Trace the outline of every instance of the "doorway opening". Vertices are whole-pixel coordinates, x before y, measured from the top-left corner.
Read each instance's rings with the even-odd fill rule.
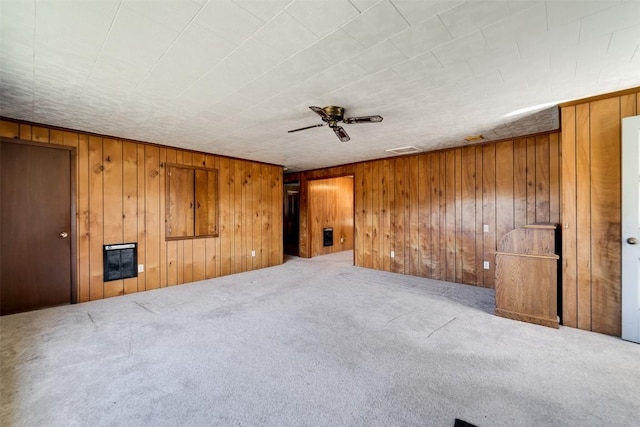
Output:
[[[354,177],[350,175],[341,177],[312,180],[308,182],[308,232],[310,239],[310,256],[312,257],[346,251],[353,251],[354,247]]]
[[[300,207],[300,184],[297,180],[296,182],[286,183],[284,185],[284,210],[283,227],[284,253],[288,255],[299,256],[299,247]]]

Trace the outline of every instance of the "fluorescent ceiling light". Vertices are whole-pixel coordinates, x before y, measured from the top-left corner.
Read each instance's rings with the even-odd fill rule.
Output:
[[[510,117],[534,111],[541,110],[542,110],[549,107],[557,105],[565,101],[554,101],[548,103],[540,104],[533,106],[527,107],[512,111],[512,112],[505,115],[504,117]]]
[[[402,147],[390,149],[386,149],[385,151],[388,152],[401,155],[404,154],[410,154],[417,153],[422,151],[421,149],[414,146],[405,146],[407,147]]]

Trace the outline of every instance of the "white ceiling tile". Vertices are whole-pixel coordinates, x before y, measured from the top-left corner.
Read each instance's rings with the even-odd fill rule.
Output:
[[[89,87],[94,87],[96,91],[104,92],[113,91],[115,96],[127,98],[129,95],[142,80],[146,74],[146,70],[132,65],[119,59],[106,56],[101,56],[95,64],[85,84]]]
[[[470,57],[467,61],[472,69],[473,70],[478,73],[489,70],[495,70],[500,68],[504,64],[508,64],[520,60],[517,44],[512,41],[510,44],[503,44],[498,47],[489,48],[481,53],[483,54]]]
[[[208,71],[223,60],[233,50],[233,45],[225,40],[196,24],[191,24],[181,35],[141,84],[137,90],[152,95],[157,91],[161,91],[170,97],[176,96],[201,77]]]
[[[60,58],[65,58],[64,64],[60,64],[72,68],[81,68],[84,70],[89,71],[98,57],[99,49],[89,48],[82,48],[76,44],[74,40],[66,40],[66,43],[52,45],[41,41],[36,42],[35,50],[34,54],[36,63],[49,62],[61,63]]]
[[[447,29],[455,39],[509,16],[509,9],[506,1],[475,1],[464,3],[438,15]]]
[[[471,57],[479,55],[486,50],[487,46],[484,38],[480,31],[475,32],[434,48],[432,51],[438,60],[445,66],[464,61]]]
[[[637,48],[631,60],[631,64],[632,63],[640,64],[640,48]]]
[[[94,46],[82,45],[82,40],[78,38],[64,38],[60,37],[53,43],[49,40],[37,40],[34,55],[34,64],[36,69],[43,74],[52,74],[53,70],[58,66],[69,70],[70,73],[79,74],[83,75],[79,84],[83,84],[96,61],[100,50],[100,46]],[[60,58],[65,58],[64,62],[60,61]]]
[[[455,7],[463,3],[466,0],[431,0],[427,1],[405,0],[392,0],[393,3],[412,26],[425,20],[433,18],[437,15]]]
[[[380,1],[381,0],[350,0],[351,3],[361,12],[362,12],[368,9]]]
[[[37,46],[34,65],[34,72],[43,77],[48,77],[54,80],[71,82],[79,86],[83,86],[94,64],[95,57],[90,56],[86,56],[81,53],[68,50],[66,46],[40,48]],[[60,56],[67,59],[63,62],[59,61]]]
[[[214,113],[224,117],[232,116],[241,112],[247,109],[252,106],[256,103],[255,99],[246,97],[240,94],[234,94],[234,96],[226,98],[226,99],[220,102],[213,104],[208,107],[208,110]]]
[[[359,66],[350,61],[345,61],[321,72],[298,84],[274,99],[273,102],[276,102],[283,107],[292,107],[302,102],[306,99],[315,98],[333,91],[335,91],[356,81],[360,80],[369,74]],[[285,102],[289,103],[286,106],[281,104]],[[269,100],[270,105],[273,100]]]
[[[554,54],[549,54],[549,65],[552,72],[556,74],[571,77],[575,77],[576,62],[576,58],[572,56],[565,56],[560,53]]]
[[[201,5],[191,0],[125,0],[124,5],[128,8],[159,23],[171,28],[182,30],[195,16],[201,8]]]
[[[511,14],[515,14],[527,9],[535,7],[539,5],[544,5],[545,0],[508,0],[508,6]]]
[[[375,73],[385,68],[390,67],[407,59],[407,57],[394,46],[391,42],[387,40],[366,50],[353,59],[353,62],[361,67],[370,73]]]
[[[118,1],[113,0],[105,1],[91,1],[81,2],[70,0],[61,1],[38,1],[36,35],[39,42],[50,44],[64,44],[74,40],[76,46],[86,46],[95,50],[101,48],[118,11]],[[132,22],[125,21],[125,26]],[[125,19],[131,17],[125,14]]]
[[[431,52],[426,52],[423,54],[412,58],[404,62],[392,66],[392,69],[405,80],[414,80],[419,78],[423,78],[428,71],[433,70],[442,69],[443,67]]]
[[[178,98],[178,102],[189,103],[194,103],[202,106],[223,101],[230,95],[253,80],[253,76],[247,74],[247,67],[240,62],[225,61],[215,67],[199,80],[183,92]]]
[[[497,139],[557,128],[557,117],[543,112],[507,120],[502,117],[515,109],[552,101],[577,98],[640,85],[640,32],[635,1],[549,1],[509,0],[505,2],[442,0],[330,0],[317,10],[322,1],[256,0],[148,0],[52,1],[0,0],[0,108],[4,116],[158,143],[307,168],[320,167],[383,156],[390,140],[406,142],[430,150],[461,144],[463,136],[478,132]],[[352,137],[351,144],[340,145],[332,132],[325,127],[288,135],[286,130],[320,122],[308,105],[346,106],[347,116],[379,114],[385,118],[381,124],[344,126]],[[472,32],[453,40],[443,22],[457,35]]]
[[[323,37],[331,33],[360,13],[348,0],[325,0],[320,2],[305,0],[297,0],[286,6],[286,12],[292,16],[319,37]]]
[[[248,75],[255,78],[272,68],[288,57],[286,53],[273,48],[254,37],[251,37],[240,46],[227,57],[223,63],[231,63],[235,68],[243,67],[242,74]]]
[[[534,60],[522,60],[505,63],[500,65],[500,72],[505,82],[515,82],[525,80],[535,76],[549,76],[550,70],[549,60],[547,56],[546,58],[537,58]]]
[[[593,43],[586,44],[582,43],[577,51],[575,55],[571,55],[577,60],[577,71],[588,67],[592,70],[597,70],[611,67],[612,65],[616,65],[621,68],[629,63],[630,57],[624,58],[624,61],[620,61],[620,57],[613,55],[607,55],[606,52],[607,47],[602,40],[599,44],[595,38]],[[590,55],[586,53],[591,50],[593,53]]]
[[[317,55],[330,64],[336,64],[352,57],[358,54],[364,50],[364,46],[346,33],[343,29],[339,29],[315,43],[307,48],[307,52]]]
[[[276,75],[280,78],[285,79],[290,87],[297,83],[297,82],[304,81],[328,68],[330,65],[320,57],[313,55],[305,51],[303,51],[289,58],[270,71],[270,74]]]
[[[255,104],[266,100],[292,87],[298,82],[306,80],[320,71],[325,69],[328,65],[319,58],[311,55],[305,52],[301,52],[275,67],[238,91],[239,95],[253,99]]]
[[[434,86],[445,86],[458,83],[462,80],[474,75],[474,73],[466,62],[460,62],[462,63],[451,64],[451,66],[439,69],[429,70],[426,72],[426,76],[429,81],[433,83]]]
[[[383,0],[365,11],[356,18],[344,25],[343,29],[352,37],[364,46],[369,47],[374,45],[404,30],[409,26],[405,20],[391,3],[387,0]]]
[[[234,3],[257,17],[266,23],[279,13],[288,4],[293,0],[233,0]]]
[[[563,55],[580,59],[591,59],[604,56],[607,51],[610,41],[611,36],[607,34],[584,41],[582,41],[576,45],[571,47],[570,53],[563,49],[556,48],[554,49],[550,49],[550,55]]]
[[[2,64],[2,69],[8,68],[13,69],[17,68],[31,70],[33,69],[34,57],[34,49],[33,45],[27,45],[16,42],[11,42],[11,43],[4,39],[0,40],[0,61]]]
[[[607,52],[608,55],[612,55],[631,58],[640,46],[640,24],[626,29],[617,31],[613,33],[610,42]]]
[[[318,37],[287,13],[283,12],[275,17],[255,34],[254,37],[273,49],[281,53],[286,57],[293,55],[318,40]]]
[[[638,25],[640,24],[640,1],[628,1],[617,6],[609,8],[598,13],[582,18],[580,30],[580,40],[582,40],[610,33],[619,30]]]
[[[148,70],[159,60],[179,35],[179,31],[170,29],[122,6],[104,45],[101,55],[119,59]]]
[[[219,36],[236,45],[241,43],[263,26],[265,22],[243,8],[229,0],[215,0],[207,3],[196,17],[194,21],[213,32]]]
[[[368,108],[370,105],[361,105],[362,101],[381,91],[391,88],[403,82],[403,81],[395,72],[390,69],[386,69],[374,74],[370,75],[365,78],[335,91],[329,95],[333,98],[337,96],[341,100],[337,105],[357,111],[362,108]],[[321,100],[324,96],[318,98]],[[375,105],[371,105],[373,108]]]
[[[260,104],[260,107],[267,108],[278,111],[284,111],[297,106],[302,110],[307,106],[303,105],[307,99],[321,95],[321,91],[314,93],[305,92],[304,88],[299,89],[299,85],[294,87],[271,98],[267,103]]]
[[[605,66],[600,69],[600,75],[598,81],[599,83],[621,81],[634,78],[637,83],[638,68],[638,64],[630,62],[621,66],[616,60],[612,60],[608,66]],[[580,72],[582,64],[578,63],[578,72]],[[591,66],[593,69],[593,64],[586,64],[586,66]],[[625,86],[625,88],[630,86]]]
[[[417,97],[421,98],[428,94],[433,88],[433,83],[426,78],[422,77],[419,77],[410,81],[403,81],[398,83],[393,86],[372,94],[371,98],[367,98],[365,102],[375,104],[378,108],[386,106],[398,104],[399,99],[405,100]]]
[[[450,40],[451,36],[437,16],[417,24],[394,36],[390,39],[395,46],[402,52],[409,57],[418,55]]]
[[[574,21],[563,26],[557,27],[542,34],[537,34],[531,37],[523,33],[517,42],[519,47],[520,53],[523,58],[534,58],[546,54],[549,50],[561,48],[562,49],[568,49],[569,47],[577,44],[579,39],[579,21]]]
[[[503,44],[511,44],[514,40],[519,40],[524,37],[529,38],[537,38],[547,32],[546,13],[546,9],[544,3],[537,3],[532,7],[482,28],[482,32],[488,44],[496,46]]]
[[[1,72],[0,75],[0,92],[2,95],[0,101],[6,100],[5,97],[10,98],[13,100],[22,100],[25,102],[32,102],[34,89],[30,87],[26,90],[20,83],[25,80],[22,76],[18,76],[10,73]]]
[[[25,0],[23,1],[3,1],[1,5],[0,22],[0,41],[7,42],[11,41],[30,46],[34,44],[34,32],[36,19],[35,12],[35,0]]]
[[[602,10],[619,4],[621,0],[554,0],[546,2],[548,25],[548,29],[554,29],[567,23],[583,17],[588,16]]]

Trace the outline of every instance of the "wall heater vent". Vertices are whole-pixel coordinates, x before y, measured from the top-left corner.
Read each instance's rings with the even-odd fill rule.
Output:
[[[138,268],[137,261],[137,243],[128,243],[124,244],[104,245],[103,250],[103,264],[104,282],[128,278],[137,277]]]

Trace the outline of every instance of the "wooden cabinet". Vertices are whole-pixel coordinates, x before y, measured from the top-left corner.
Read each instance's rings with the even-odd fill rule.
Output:
[[[508,318],[556,328],[559,324],[558,311],[558,264],[560,249],[558,229],[557,224],[530,224],[522,228],[513,230],[505,235],[498,245],[498,251],[496,255],[496,274],[495,281],[496,315]]]
[[[195,197],[195,204],[194,227],[196,236],[206,236],[217,235],[217,226],[218,222],[217,217],[217,174],[213,171],[209,170],[195,169],[195,187],[194,191]]]
[[[166,226],[165,230],[167,239],[181,239],[193,237],[205,237],[218,236],[218,213],[217,204],[218,194],[217,171],[213,169],[198,168],[186,166],[167,165],[166,190],[166,215],[165,220]]]

